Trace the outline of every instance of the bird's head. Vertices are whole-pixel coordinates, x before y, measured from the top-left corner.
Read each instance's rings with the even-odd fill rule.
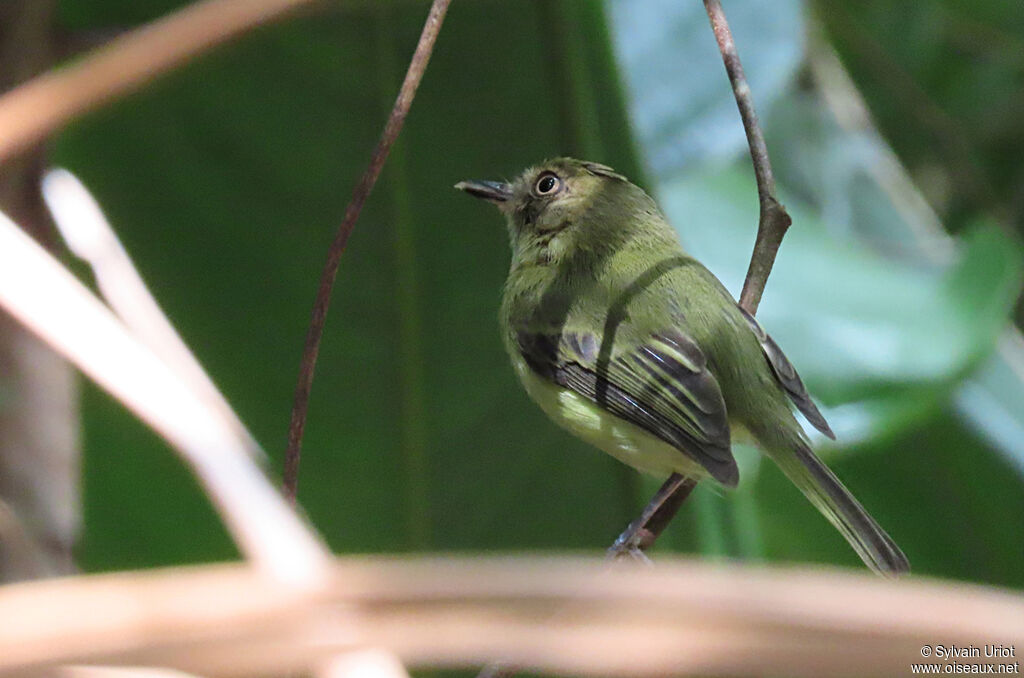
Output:
[[[637,209],[644,213],[656,214],[657,210],[652,200],[639,188],[605,165],[568,158],[558,158],[527,169],[511,183],[473,180],[460,182],[454,187],[476,197],[493,202],[506,217],[514,255],[556,264],[564,256],[580,251],[593,251],[614,246],[630,235],[631,225],[644,221],[630,218]]]

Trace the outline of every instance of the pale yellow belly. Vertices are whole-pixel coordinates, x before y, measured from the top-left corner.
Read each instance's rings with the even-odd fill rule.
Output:
[[[640,471],[661,477],[676,472],[688,477],[699,479],[709,475],[704,468],[677,449],[632,423],[604,411],[591,401],[571,390],[560,387],[536,375],[517,355],[513,360],[515,370],[529,395],[551,419],[575,435]]]

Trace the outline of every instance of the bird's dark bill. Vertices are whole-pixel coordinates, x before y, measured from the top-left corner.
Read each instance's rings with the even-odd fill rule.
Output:
[[[468,181],[462,181],[455,185],[456,189],[461,190],[475,197],[485,199],[497,203],[505,202],[511,198],[511,188],[508,183],[489,181],[470,180]]]

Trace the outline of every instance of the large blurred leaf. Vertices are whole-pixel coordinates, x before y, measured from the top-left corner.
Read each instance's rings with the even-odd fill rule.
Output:
[[[904,161],[954,232],[971,223],[979,211],[999,217],[1024,235],[1024,205],[1019,188],[1024,177],[1019,159],[1024,147],[1024,132],[1019,122],[1024,110],[1024,103],[1019,94],[1024,75],[1024,13],[1018,0],[987,0],[980,2],[953,0],[898,4],[877,0],[854,3],[818,0],[814,4],[845,64],[860,84],[882,131]]]
[[[1019,273],[1015,248],[987,230],[964,257],[959,273],[943,276],[935,266],[926,271],[919,260],[906,260],[885,250],[883,238],[903,216],[862,170],[876,151],[870,139],[851,138],[821,114],[822,105],[788,86],[800,54],[791,37],[804,34],[798,2],[766,4],[742,0],[728,4],[729,19],[762,117],[777,122],[769,130],[781,180],[808,202],[801,206],[789,193],[784,197],[796,224],[788,235],[761,310],[762,319],[797,362],[819,396],[834,404],[889,393],[891,383],[949,382],[990,351],[1018,290]],[[647,3],[644,10],[625,0],[612,3],[616,35],[642,149],[653,166],[664,208],[689,247],[738,294],[754,238],[756,195],[748,168],[708,172],[707,164],[745,155],[745,143],[728,80],[705,77],[722,67],[702,6],[697,3]],[[856,243],[853,231],[860,226],[883,225],[869,248]],[[829,236],[837,225],[846,232],[846,237]],[[694,65],[694,75],[679,71],[682,64]],[[709,138],[718,146],[695,151]],[[822,199],[839,191],[839,198]]]
[[[610,0],[608,4],[614,28],[614,41],[626,79],[632,117],[645,157],[660,178],[700,163],[731,157],[745,146],[745,136],[703,3],[672,0]],[[800,0],[734,0],[728,3],[728,16],[754,95],[763,111],[771,109],[800,64],[803,28]]]
[[[788,235],[759,313],[761,320],[800,368],[804,377],[827,403],[847,402],[900,382],[910,384],[956,378],[992,349],[1018,291],[1019,259],[1011,244],[994,228],[975,231],[958,265],[945,273],[910,267],[874,253],[851,240],[832,237],[813,213],[796,200],[784,199],[796,225]],[[746,168],[690,175],[664,184],[661,193],[663,206],[671,221],[679,225],[683,241],[737,293],[754,243],[751,217],[756,215],[756,187]]]
[[[974,429],[997,449],[1001,450],[1016,468],[1019,475],[1024,478],[1024,342],[1019,333],[1009,329],[1001,338],[999,353],[991,357],[960,387],[954,399],[958,409],[972,424]]]
[[[1020,158],[1024,143],[1021,132],[1019,84],[1024,76],[1024,17],[1016,0],[991,0],[977,4],[953,0],[895,6],[885,2],[842,3],[822,0],[813,3],[838,53],[863,92],[873,116],[935,209],[943,216],[948,229],[958,231],[981,219],[1000,219],[1003,227],[1023,234]],[[777,115],[774,126],[790,130],[782,142],[789,151],[782,159],[808,168],[789,177],[808,179],[822,188],[817,195],[834,222],[843,223],[875,246],[926,260],[941,259],[949,244],[928,207],[915,195],[897,211],[890,200],[894,175],[902,172],[888,146],[871,127],[840,131],[834,121],[816,109],[808,115]],[[1018,406],[1024,399],[1024,342],[1012,331],[997,353],[957,392],[957,410],[981,436],[994,442],[1018,469],[1024,469],[1024,414]],[[833,141],[832,145],[803,143],[809,126]],[[859,149],[856,153],[836,152],[835,143]],[[813,146],[827,150],[814,162]],[[1024,317],[1024,303],[1018,303],[1018,321]]]
[[[820,211],[830,231],[857,240],[867,248],[906,267],[937,269],[949,265],[955,252],[955,242],[943,229],[935,213],[910,182],[898,159],[856,107],[839,113],[860,122],[840,125],[832,111],[811,93],[797,92],[781,100],[769,122],[769,138],[777,174],[785,180],[786,187]],[[1024,439],[1015,433],[1024,430],[1024,413],[1017,405],[1024,401],[1024,343],[1018,330],[1008,329],[996,352],[963,383],[955,397],[956,410],[977,433],[990,442],[1018,468],[1024,470]],[[819,48],[816,55],[819,86],[838,90],[830,93],[831,105],[850,106],[850,85],[843,74],[835,72],[837,66],[826,48]],[[969,305],[978,297],[988,302],[983,289],[974,288],[971,274],[961,276],[963,287],[959,293]],[[1008,255],[1020,261],[1020,242],[1006,242]],[[991,225],[992,219],[985,215],[977,220]],[[978,261],[983,269],[989,264],[982,258]],[[895,413],[900,408],[886,408]]]

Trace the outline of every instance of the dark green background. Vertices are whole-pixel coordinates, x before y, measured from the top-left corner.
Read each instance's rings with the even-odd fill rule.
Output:
[[[505,229],[492,209],[451,190],[461,178],[506,178],[543,158],[570,153],[611,164],[656,192],[687,244],[735,290],[754,239],[756,196],[728,86],[699,2],[664,17],[693,57],[658,51],[660,44],[615,19],[636,3],[494,2],[455,0],[407,125],[361,218],[341,265],[314,384],[300,482],[300,501],[336,551],[604,549],[657,485],[578,442],[545,420],[517,386],[499,342],[495,314],[508,259]],[[858,167],[865,148],[885,149],[880,136],[861,141],[840,128],[823,105],[803,52],[805,30],[832,39],[834,2],[764,4],[726,2],[766,126],[784,197],[796,220],[767,291],[761,317],[840,423],[840,446],[822,452],[837,472],[904,549],[918,573],[1024,586],[1024,490],[1021,451],[985,431],[1022,427],[1021,382],[990,355],[1017,295],[1021,247],[1007,232],[1020,223],[1012,181],[1024,143],[1018,125],[997,152],[973,136],[964,140],[992,180],[994,202],[960,194],[934,207],[965,241],[954,261],[926,261],[893,244],[904,226],[879,187],[856,173],[833,177],[835,167]],[[300,351],[325,251],[390,107],[427,10],[425,2],[339,3],[329,9],[264,28],[75,123],[54,143],[53,161],[71,169],[94,191],[168,315],[269,454],[272,475],[280,468]],[[196,484],[164,444],[91,385],[84,393],[85,529],[78,556],[86,570],[105,570],[235,558],[236,552]],[[741,451],[744,480],[734,494],[702,489],[665,536],[664,547],[721,556],[860,566],[854,553],[776,469]],[[859,29],[875,42],[868,56],[833,38],[889,138],[928,196],[931,140],[868,71],[876,51],[936,93],[933,105],[979,130],[989,129],[974,100],[971,65],[941,31],[912,31],[904,46],[890,27],[885,3],[855,8]],[[60,21],[69,30],[123,27],[156,16],[182,3],[62,0]],[[731,130],[728,142],[654,161],[674,140],[715,139],[717,129]],[[1021,59],[989,54],[992,81],[1021,82]],[[679,76],[667,93],[643,84],[643,73],[676,63]],[[968,416],[971,385],[988,390],[994,420]],[[1024,42],[1024,27],[1001,22],[995,1],[987,27]],[[988,98],[1006,117],[1021,100]],[[825,33],[806,23],[809,9],[825,17]]]

